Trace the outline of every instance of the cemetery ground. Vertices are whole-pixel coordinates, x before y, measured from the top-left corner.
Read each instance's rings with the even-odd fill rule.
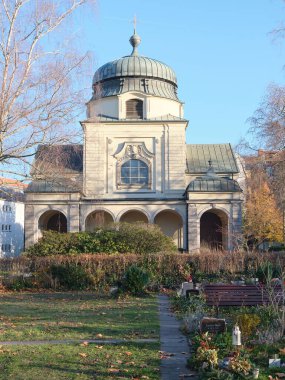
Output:
[[[0,296],[0,342],[15,341],[9,345],[2,343],[0,350],[0,379],[40,380],[67,379],[140,379],[176,379],[180,376],[163,378],[163,371],[173,362],[176,371],[179,354],[183,354],[183,374],[188,373],[184,370],[186,359],[195,378],[214,380],[233,380],[258,378],[262,380],[279,380],[285,377],[285,341],[284,337],[285,315],[285,253],[220,252],[206,251],[196,255],[167,254],[127,255],[116,254],[100,255],[93,254],[57,256],[30,257],[2,260],[2,282],[3,292]],[[171,316],[169,308],[165,311],[158,302],[162,297],[148,292],[157,292],[166,288],[174,311],[181,319],[182,330],[190,343],[190,359],[187,350],[187,345],[180,351],[181,334],[177,334],[178,328],[170,328],[169,321],[165,325],[165,339],[160,338],[162,344],[168,342],[166,346],[159,346],[159,324],[158,311],[160,316]],[[265,298],[266,302],[257,305],[258,293],[247,307],[244,303],[244,295],[250,297],[249,287],[254,287],[256,291],[274,289],[272,296],[278,293],[278,298]],[[226,329],[219,333],[202,331],[202,320],[208,317],[225,319]],[[178,296],[177,291],[181,283],[196,287],[190,297]],[[237,323],[240,329],[242,346],[234,347],[232,333]],[[119,285],[118,292],[119,298],[97,296],[113,288],[115,284]],[[233,308],[231,296],[224,297],[223,285],[231,289],[231,294],[241,305]],[[207,298],[211,286],[220,290],[212,303]],[[276,366],[269,369],[269,359]],[[129,295],[138,293],[139,297]],[[177,342],[176,348],[171,344]]]
[[[172,308],[181,319],[182,327],[189,340],[191,348],[191,354],[188,363],[189,367],[198,371],[198,378],[216,380],[220,379],[229,380],[247,379],[278,380],[285,378],[285,351],[284,320],[281,303],[277,311],[272,304],[252,306],[209,306],[203,293],[197,296],[193,294],[189,297],[173,295],[172,300]],[[234,331],[237,324],[241,330],[239,346],[234,346]],[[282,317],[283,331],[280,331],[280,316]]]
[[[18,293],[1,293],[1,306],[0,323],[1,341],[16,341],[22,344],[4,345],[0,346],[0,379],[26,380],[41,379],[115,379],[159,379],[159,328],[157,302],[156,297],[150,296],[138,298],[132,297],[125,297],[121,299],[113,299],[109,297],[99,297],[90,292]],[[34,344],[34,341],[64,341],[59,344]],[[107,340],[112,340],[111,344],[104,344]],[[88,340],[96,340],[89,344]]]

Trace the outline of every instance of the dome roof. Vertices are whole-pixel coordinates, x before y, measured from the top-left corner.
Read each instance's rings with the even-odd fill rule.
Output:
[[[193,181],[190,182],[187,188],[187,192],[240,192],[242,191],[237,181],[234,180],[228,177],[221,177],[215,174],[214,168],[213,168],[211,159],[209,161],[209,167],[206,175],[196,177]]]
[[[94,76],[93,83],[100,82],[111,78],[124,77],[135,77],[133,76],[142,77],[157,78],[163,80],[171,82],[177,84],[176,77],[174,71],[170,67],[163,63],[159,61],[146,57],[135,55],[129,55],[105,64],[97,70]]]
[[[142,39],[134,32],[133,36],[129,39],[133,49],[131,55],[125,56],[119,59],[107,63],[100,67],[95,73],[93,79],[93,91],[94,89],[93,99],[115,95],[130,91],[138,91],[147,93],[154,95],[178,100],[177,95],[177,82],[175,73],[169,66],[157,60],[146,57],[140,56],[137,51],[137,47]]]
[[[188,184],[187,191],[190,192],[240,192],[242,191],[239,185],[236,181],[226,177],[213,176],[209,176],[205,175],[206,176],[197,177],[192,181]]]

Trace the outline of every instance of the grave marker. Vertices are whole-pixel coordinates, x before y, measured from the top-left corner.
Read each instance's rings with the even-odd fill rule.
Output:
[[[203,318],[200,325],[202,334],[203,333],[208,332],[213,334],[222,333],[226,331],[226,324],[225,319],[211,318]]]

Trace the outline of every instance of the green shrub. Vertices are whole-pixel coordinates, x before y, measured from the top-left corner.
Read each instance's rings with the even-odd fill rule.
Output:
[[[256,274],[260,282],[265,283],[266,283],[270,282],[273,278],[280,277],[282,271],[281,266],[279,263],[275,263],[275,264],[269,261],[264,261],[266,262],[261,263],[258,268]]]
[[[126,271],[123,278],[122,283],[122,289],[132,294],[133,295],[140,295],[144,294],[146,288],[149,283],[150,277],[149,279],[149,275],[146,271],[139,267],[135,265],[131,265]]]
[[[17,291],[34,288],[33,287],[35,286],[34,279],[29,277],[17,276],[12,276],[14,277],[9,277],[5,280],[3,281],[3,285],[4,285],[6,289]]]
[[[206,380],[234,380],[238,379],[232,374],[227,371],[217,368],[216,368],[209,372],[205,372],[201,373],[201,377],[198,377],[201,379]]]
[[[84,290],[88,288],[93,285],[93,281],[91,276],[85,271],[83,267],[73,264],[68,264],[66,265],[52,265],[50,269],[52,277],[57,281],[62,288],[69,290]]]
[[[164,235],[161,231],[158,226],[147,224],[137,223],[139,224],[120,223],[100,228],[94,232],[66,233],[64,234],[52,231],[45,231],[39,242],[30,247],[26,251],[26,255],[30,257],[39,256],[62,255],[72,255],[84,253],[134,253],[141,254],[154,253],[164,251],[175,251],[177,250],[172,239]]]
[[[172,239],[164,235],[158,226],[153,224],[137,223],[132,224],[126,223],[119,223],[114,225],[118,232],[117,239],[118,237],[118,243],[120,242],[129,247],[129,252],[140,254],[161,252],[168,251],[177,251],[177,248],[174,243]]]
[[[257,331],[257,327],[258,327],[261,321],[258,315],[256,314],[252,314],[244,313],[237,316],[236,321],[239,326],[240,327],[244,342],[245,341],[247,341],[250,337],[255,335]]]

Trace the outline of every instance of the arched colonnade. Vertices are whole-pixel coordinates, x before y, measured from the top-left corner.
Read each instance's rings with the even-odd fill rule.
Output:
[[[95,210],[89,213],[85,219],[84,225],[82,229],[89,232],[93,232],[97,228],[101,226],[105,226],[114,222],[119,222],[134,223],[138,222],[147,223],[152,223],[156,224],[160,227],[164,234],[172,238],[178,247],[183,247],[183,218],[176,210],[168,209],[158,210],[152,217],[145,211],[141,209],[127,209],[118,214],[116,217],[110,212],[106,210]],[[57,231],[63,233],[68,231],[68,222],[66,217],[63,212],[56,210],[47,210],[39,217],[38,226],[41,235],[43,231],[50,230]]]

